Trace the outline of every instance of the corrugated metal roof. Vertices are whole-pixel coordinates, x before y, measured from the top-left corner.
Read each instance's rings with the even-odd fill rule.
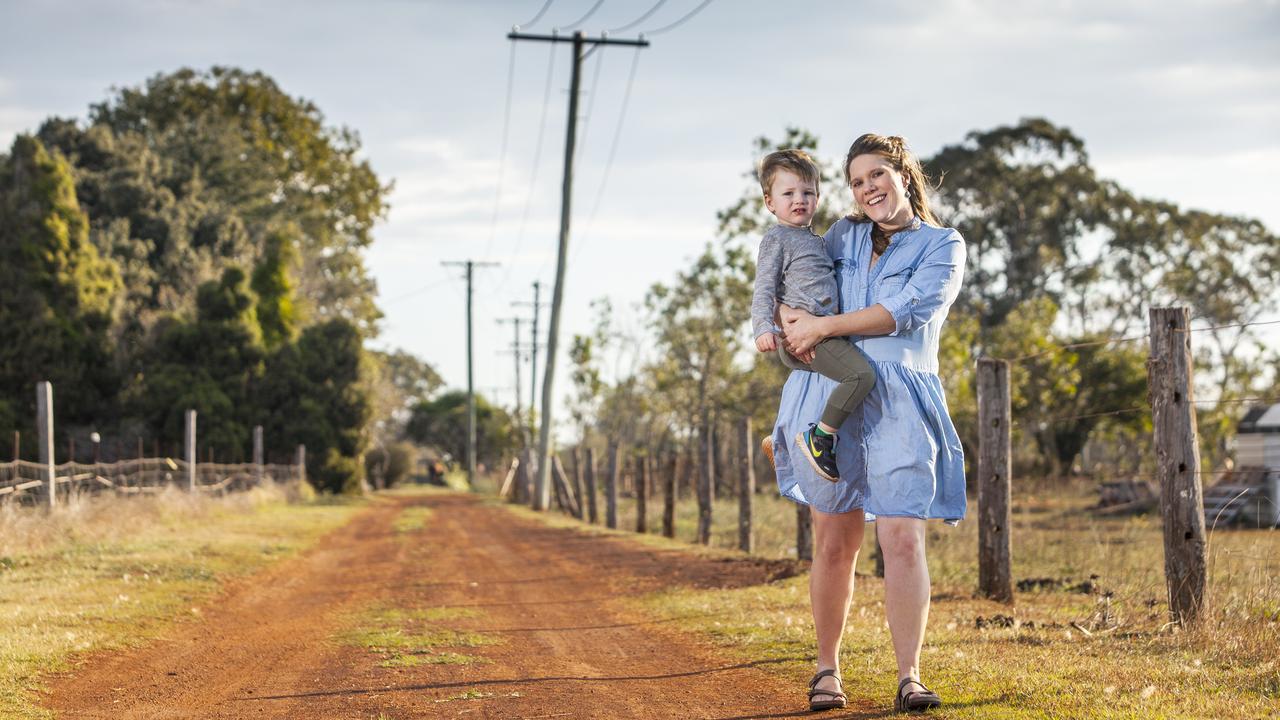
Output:
[[[1275,433],[1280,432],[1280,403],[1269,406],[1255,406],[1249,410],[1239,424],[1238,431],[1242,433]]]

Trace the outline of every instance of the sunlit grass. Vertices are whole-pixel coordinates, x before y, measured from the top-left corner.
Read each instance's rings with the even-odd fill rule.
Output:
[[[483,613],[472,608],[434,607],[402,607],[391,605],[382,605],[364,609],[346,620],[346,628],[335,635],[334,639],[343,644],[362,648],[380,657],[379,666],[384,667],[410,667],[435,664],[465,665],[491,662],[486,658],[456,653],[454,649],[481,647],[501,643],[500,638],[490,634],[469,631],[443,626],[460,620],[479,618]]]
[[[1035,494],[1016,493],[1013,508],[1013,576],[1024,585],[1012,607],[976,598],[978,526],[971,517],[954,528],[931,522],[928,533],[928,553],[934,599],[923,663],[926,681],[946,697],[948,718],[1096,717],[1262,718],[1280,716],[1280,531],[1217,529],[1209,535],[1209,595],[1205,619],[1199,627],[1185,632],[1169,624],[1165,594],[1162,529],[1159,516],[1103,517],[1091,511],[1095,499],[1088,488],[1067,487]],[[813,636],[805,576],[771,584],[732,590],[676,589],[642,598],[636,607],[664,618],[691,617],[676,624],[711,641],[744,660],[781,660],[765,666],[802,686],[812,672]],[[859,584],[842,651],[843,676],[849,693],[892,705],[895,673],[884,612],[882,582],[875,577],[870,529],[859,560]],[[754,497],[755,554],[768,557],[795,557],[795,506],[769,490]],[[713,509],[712,549],[723,554],[737,547],[737,501],[718,498]],[[676,537],[682,546],[694,541],[697,503],[686,497],[676,506]],[[635,498],[619,499],[620,533],[635,538]],[[647,517],[650,534],[661,531],[662,498],[657,494],[649,502]],[[557,525],[582,526],[562,515],[519,512]]]

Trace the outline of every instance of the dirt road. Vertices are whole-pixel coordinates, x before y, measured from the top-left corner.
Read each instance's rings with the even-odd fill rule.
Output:
[[[643,547],[626,540],[546,527],[465,495],[383,498],[305,554],[238,583],[203,610],[201,620],[176,627],[166,639],[133,651],[92,656],[72,674],[52,679],[46,705],[61,718],[386,718],[774,718],[806,715],[802,677],[787,683],[750,663],[725,659],[711,648],[622,607],[617,598],[665,586],[735,587],[763,582],[789,570],[784,564],[757,561],[727,562]],[[338,640],[374,608],[400,608],[448,619],[449,631],[486,640],[480,647],[452,648],[431,664],[388,667],[387,654]],[[418,528],[394,521],[402,515],[426,515]],[[880,715],[870,707],[855,715]]]

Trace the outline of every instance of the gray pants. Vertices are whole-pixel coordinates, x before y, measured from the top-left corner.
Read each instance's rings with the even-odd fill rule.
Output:
[[[863,401],[872,388],[876,379],[874,371],[864,356],[844,337],[835,337],[824,340],[814,347],[815,356],[811,364],[803,363],[787,352],[779,338],[777,352],[784,365],[793,369],[817,372],[839,383],[830,395],[820,421],[830,427],[838,429],[859,403]]]

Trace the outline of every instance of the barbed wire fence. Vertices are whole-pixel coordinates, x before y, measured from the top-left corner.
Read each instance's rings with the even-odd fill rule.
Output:
[[[991,390],[978,385],[979,429],[994,424],[999,432],[1010,433],[1014,427],[1027,432],[1041,431],[1047,425],[1094,418],[1147,414],[1155,429],[1141,446],[1155,449],[1156,470],[1088,476],[1101,486],[1112,481],[1159,484],[1152,495],[1181,498],[1174,509],[1162,507],[1161,512],[1178,514],[1177,531],[1166,532],[1166,554],[1190,569],[1168,582],[1183,597],[1170,605],[1178,621],[1192,621],[1199,611],[1201,601],[1184,593],[1197,582],[1195,553],[1204,551],[1206,505],[1202,479],[1221,472],[1201,469],[1194,419],[1198,407],[1280,403],[1280,398],[1258,395],[1196,399],[1189,339],[1197,332],[1280,324],[1280,319],[1193,327],[1185,308],[1157,309],[1183,317],[1182,325],[1157,327],[1153,310],[1151,332],[1076,343],[1056,344],[1036,353],[1010,358],[981,358],[976,362],[1004,364],[1004,408],[990,408]],[[605,525],[617,528],[616,504],[619,493],[645,503],[661,494],[663,535],[671,536],[671,508],[682,489],[693,490],[700,506],[698,542],[705,542],[713,491],[706,467],[715,462],[707,446],[676,454],[641,447],[628,459],[619,455],[616,441],[610,437],[606,456],[598,461],[591,450],[573,453],[571,475],[553,467],[554,500],[564,513],[596,523],[596,486],[603,487]],[[1074,413],[1031,421],[1013,421],[1008,403],[1010,393],[1008,368],[1055,353],[1087,347],[1149,341],[1147,404],[1119,407],[1085,407]],[[982,535],[1010,537],[1009,505],[1012,476],[1011,442],[1006,438],[1000,457],[982,459],[998,443],[980,433],[976,463],[977,521]],[[731,477],[720,478],[719,486],[733,491],[739,498],[740,550],[751,551],[752,504],[748,501],[755,487],[750,425],[744,418],[737,455],[732,458]],[[980,541],[980,590],[996,599],[1012,598],[1012,590],[1002,590],[1009,583],[1011,549],[1000,552],[995,539]],[[506,474],[502,494],[517,503],[529,502],[532,456],[516,460]],[[812,536],[804,506],[797,506],[797,557],[810,560]],[[1185,375],[1163,400],[1160,382],[1168,380],[1170,348],[1184,356]],[[1182,429],[1171,436],[1155,417],[1175,404],[1183,421]],[[1247,501],[1277,504],[1280,497],[1249,499],[1235,491],[1227,503]],[[1211,519],[1214,523],[1222,516],[1223,507],[1214,507]],[[648,531],[638,522],[636,532]],[[1171,466],[1169,458],[1181,455]]]
[[[52,509],[64,499],[73,495],[112,493],[125,496],[158,493],[171,486],[195,493],[220,494],[246,490],[269,484],[290,484],[306,482],[306,449],[304,445],[296,445],[293,464],[264,463],[264,440],[262,426],[253,429],[253,461],[246,463],[199,462],[197,458],[196,410],[188,409],[185,414],[184,452],[181,458],[164,457],[121,459],[110,462],[55,462],[52,385],[45,381],[36,384],[39,462],[18,459],[0,464],[0,503],[43,504]]]

